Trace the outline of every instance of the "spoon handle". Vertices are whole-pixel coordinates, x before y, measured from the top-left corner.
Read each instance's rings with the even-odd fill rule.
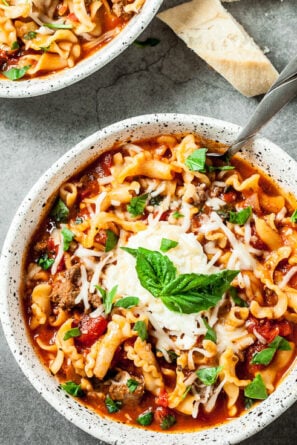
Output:
[[[276,81],[264,97],[257,107],[251,118],[239,134],[235,141],[229,149],[226,154],[230,157],[236,153],[245,145],[248,140],[252,139],[259,130],[284,106],[297,95],[297,56],[285,67]]]

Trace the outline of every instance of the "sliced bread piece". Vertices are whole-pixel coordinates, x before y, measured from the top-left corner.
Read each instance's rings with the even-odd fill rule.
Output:
[[[185,3],[162,12],[158,16],[161,20],[171,27],[174,32],[196,53],[224,77],[238,90],[246,96],[254,96],[266,93],[279,74],[265,55],[243,28],[224,8],[219,0],[192,0],[191,2]]]

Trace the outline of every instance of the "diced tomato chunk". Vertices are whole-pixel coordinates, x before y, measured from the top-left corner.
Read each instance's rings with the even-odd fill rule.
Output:
[[[94,342],[106,331],[108,322],[103,316],[93,318],[88,315],[84,315],[82,319],[79,321],[78,326],[81,332],[81,336],[75,337],[75,343],[82,348],[91,347]]]
[[[167,221],[171,212],[170,211],[166,211],[164,212],[163,212],[160,218],[160,221]]]
[[[257,319],[253,317],[249,317],[247,324],[247,329],[251,334],[254,329],[268,342],[266,343],[271,343],[277,335],[286,337],[292,333],[292,328],[290,324],[287,320],[271,320],[266,318],[262,319]]]
[[[98,174],[100,178],[107,176],[109,176],[111,173],[110,169],[112,165],[113,158],[111,153],[109,152],[102,154],[95,169],[96,173]]]
[[[102,229],[101,228],[95,236],[94,240],[98,243],[104,245],[106,244],[107,234],[105,230]]]
[[[161,389],[159,396],[156,399],[156,403],[157,405],[165,408],[168,407],[168,394],[166,390],[165,389]]]
[[[237,195],[235,191],[231,191],[227,192],[222,195],[222,199],[228,204],[230,204],[236,201],[237,199]]]
[[[79,23],[79,21],[77,17],[74,13],[69,13],[71,14],[68,14],[67,18],[72,21],[75,22]]]

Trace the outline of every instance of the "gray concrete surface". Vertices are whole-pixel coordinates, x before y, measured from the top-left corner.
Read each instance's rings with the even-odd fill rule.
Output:
[[[119,120],[135,115],[154,112],[180,112],[201,114],[243,124],[257,104],[258,98],[248,99],[243,97],[185,46],[164,24],[155,18],[142,37],[152,36],[160,39],[160,44],[153,48],[139,48],[133,45],[123,54],[99,72],[75,85],[50,95],[24,100],[0,100],[0,167],[0,242],[1,246],[13,215],[24,196],[40,175],[71,146],[98,129]],[[44,401],[22,374],[9,349],[1,331],[0,336],[1,359],[0,364],[0,445],[51,445],[104,444],[73,426]],[[241,0],[241,2],[228,5],[229,9],[254,37],[261,47],[270,47],[269,56],[277,68],[281,69],[296,53],[297,0]],[[265,430],[242,443],[246,445],[288,445],[296,443],[297,423],[297,403]],[[281,146],[297,160],[297,125],[296,120],[297,100],[284,109],[263,133]],[[180,0],[165,0],[163,8],[183,2]]]

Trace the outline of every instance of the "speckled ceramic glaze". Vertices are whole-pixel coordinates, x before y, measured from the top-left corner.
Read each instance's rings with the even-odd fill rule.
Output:
[[[144,30],[156,14],[163,0],[147,0],[139,13],[135,15],[118,35],[102,48],[97,51],[91,56],[84,59],[72,68],[62,70],[50,75],[42,77],[38,77],[28,80],[11,81],[7,79],[0,79],[0,97],[20,98],[36,96],[46,94],[63,88],[77,82],[93,73],[101,68],[112,60],[128,47]]]
[[[87,163],[109,148],[117,141],[136,140],[164,133],[194,132],[212,139],[216,139],[225,143],[231,143],[238,131],[238,126],[210,118],[197,116],[169,114],[157,114],[138,117],[119,122],[96,133],[84,140],[67,153],[43,175],[22,203],[13,221],[5,242],[0,267],[0,290],[1,294],[0,305],[2,323],[7,340],[16,359],[25,374],[40,394],[56,409],[70,421],[90,434],[109,443],[120,445],[129,445],[133,443],[140,445],[154,445],[159,442],[163,445],[172,445],[215,444],[224,445],[236,443],[252,435],[271,422],[292,404],[297,398],[297,369],[296,366],[270,397],[242,417],[214,428],[191,433],[158,433],[132,427],[103,418],[81,405],[58,388],[58,382],[40,363],[29,341],[22,315],[19,291],[22,279],[22,261],[24,252],[38,221],[43,213],[47,210],[49,198],[56,192],[59,186]],[[250,161],[258,165],[267,172],[287,190],[297,195],[296,162],[278,147],[265,139],[257,139],[245,157]]]

